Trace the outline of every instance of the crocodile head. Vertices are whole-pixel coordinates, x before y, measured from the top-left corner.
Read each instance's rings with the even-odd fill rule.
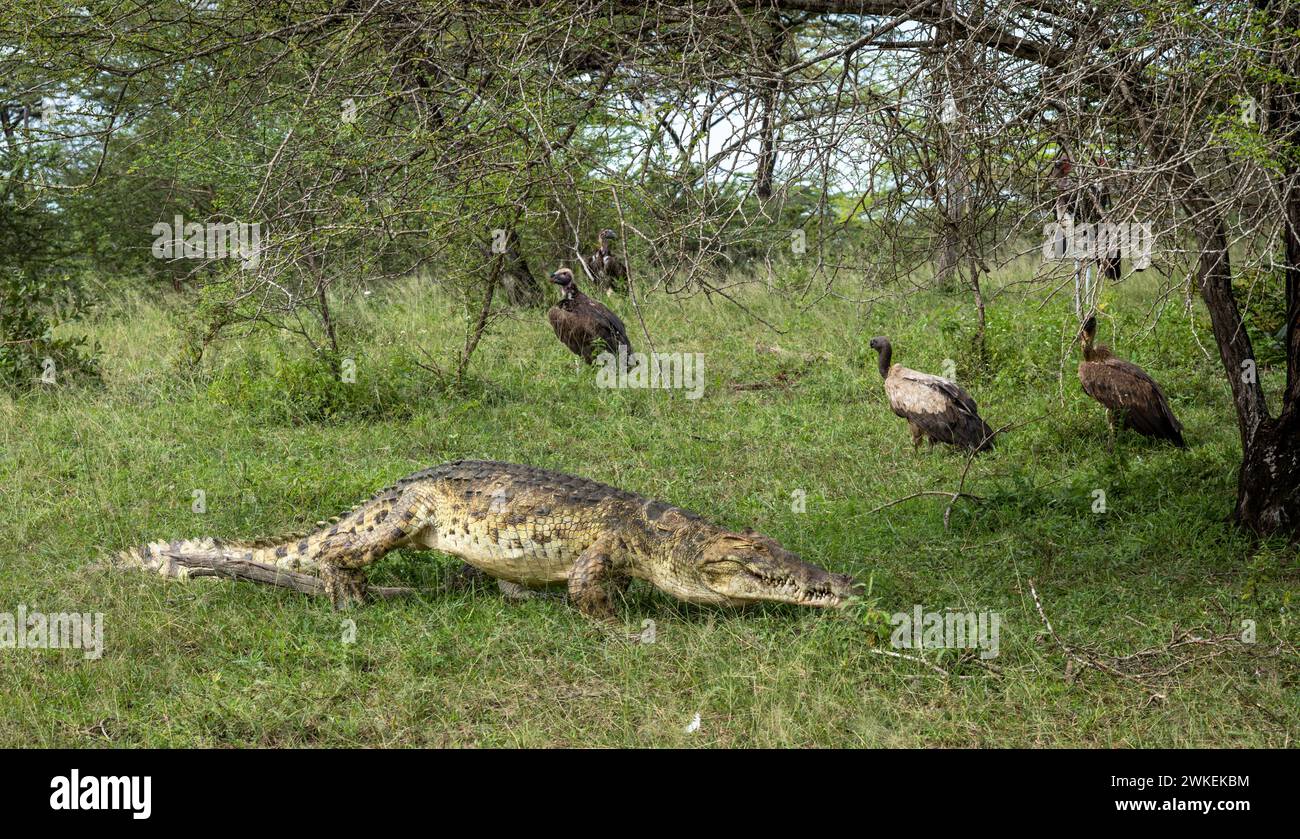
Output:
[[[767,601],[817,607],[836,607],[844,605],[848,598],[861,593],[858,585],[848,575],[834,574],[801,559],[771,538],[749,531],[742,533],[723,532],[707,542],[696,558],[695,569],[700,582],[710,595],[699,599],[731,605]]]

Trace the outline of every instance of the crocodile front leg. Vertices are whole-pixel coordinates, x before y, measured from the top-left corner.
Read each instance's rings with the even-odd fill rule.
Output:
[[[607,537],[599,540],[582,553],[570,569],[568,577],[568,589],[570,600],[581,611],[590,617],[608,621],[614,618],[613,589],[625,588],[629,580],[616,558],[621,557],[622,553],[616,540]]]
[[[321,575],[334,608],[339,610],[367,601],[366,566],[407,541],[408,537],[433,523],[435,509],[433,499],[423,487],[412,486],[400,495],[380,521],[361,525],[362,531],[337,534],[325,543],[320,559]]]

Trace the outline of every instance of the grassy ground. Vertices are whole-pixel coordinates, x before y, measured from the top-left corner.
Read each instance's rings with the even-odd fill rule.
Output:
[[[600,390],[554,339],[540,311],[501,324],[479,349],[465,393],[450,394],[417,364],[416,343],[445,359],[461,339],[457,310],[424,287],[379,292],[346,316],[357,351],[355,385],[326,382],[270,339],[230,343],[197,370],[177,370],[178,319],[152,304],[124,303],[86,327],[103,344],[107,383],[102,390],[47,391],[0,404],[0,610],[103,612],[106,652],[94,662],[75,652],[0,649],[0,746],[435,745],[1237,746],[1292,745],[1299,722],[1295,551],[1277,543],[1253,544],[1227,527],[1239,450],[1221,365],[1198,349],[1192,321],[1174,304],[1154,329],[1147,316],[1156,294],[1130,282],[1107,297],[1102,336],[1165,383],[1192,447],[1182,452],[1123,434],[1110,452],[1102,411],[1079,391],[1066,302],[1002,295],[990,307],[989,365],[981,371],[971,352],[965,300],[913,293],[868,305],[829,299],[810,309],[754,293],[745,302],[785,334],[775,334],[721,301],[649,299],[643,311],[659,350],[704,352],[708,385],[699,401],[674,392]],[[508,604],[493,590],[443,596],[436,589],[450,558],[409,552],[384,559],[372,579],[421,585],[425,595],[337,616],[325,602],[250,584],[176,582],[95,568],[104,552],[146,540],[208,535],[237,539],[303,528],[414,469],[461,457],[497,458],[572,471],[679,504],[736,527],[752,525],[823,566],[871,581],[868,603],[836,614],[767,606],[740,611],[689,607],[637,585],[620,608],[628,633],[655,621],[655,644],[627,644],[554,599]],[[905,424],[889,412],[866,340],[891,335],[899,362],[938,374],[950,358],[993,426],[1023,422],[970,467],[964,488],[984,499],[957,501],[945,531],[946,498],[909,494],[957,487],[965,459],[937,448],[913,454]],[[877,654],[890,649],[887,615],[914,607],[1001,613],[1000,655],[988,666],[962,651],[924,651],[925,664]],[[1060,642],[1081,648],[1102,667],[1067,666]],[[812,361],[755,350],[758,343],[825,357]],[[1047,633],[1029,590],[1032,579],[1057,636]],[[1238,643],[1244,620],[1256,622],[1257,643]],[[737,390],[784,374],[789,386]],[[1188,630],[1217,643],[1172,644]],[[205,492],[206,513],[192,511],[194,489]],[[629,302],[614,303],[634,325]]]

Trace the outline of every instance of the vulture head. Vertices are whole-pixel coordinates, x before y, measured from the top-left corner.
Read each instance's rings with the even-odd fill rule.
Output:
[[[851,597],[861,594],[860,588],[849,575],[834,574],[804,561],[772,539],[752,531],[741,533],[723,532],[711,539],[696,556],[695,565],[699,580],[709,592],[708,601],[731,605],[765,601],[817,607],[840,607]]]
[[[892,352],[892,346],[890,340],[886,337],[882,336],[878,336],[871,339],[869,343],[869,347],[878,353],[879,367],[882,377],[888,377],[889,368],[891,364]]]
[[[617,240],[618,237],[615,231],[611,229],[605,229],[601,231],[600,237],[604,240],[609,241]]]
[[[1096,316],[1089,316],[1081,328],[1077,339],[1082,343],[1083,356],[1087,361],[1103,361],[1112,355],[1110,349],[1104,345],[1094,343],[1097,329]]]
[[[562,267],[558,269],[550,275],[550,279],[560,287],[566,297],[570,296],[577,290],[574,280],[574,276],[571,269]]]
[[[1095,315],[1090,315],[1083,324],[1077,338],[1082,344],[1085,354],[1092,348],[1097,329],[1097,324]]]

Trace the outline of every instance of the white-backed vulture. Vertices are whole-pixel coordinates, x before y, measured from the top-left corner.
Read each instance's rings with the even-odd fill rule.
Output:
[[[548,318],[556,335],[563,344],[589,364],[602,352],[606,351],[618,355],[620,347],[625,347],[626,357],[631,358],[633,351],[623,323],[616,315],[601,303],[584,294],[575,284],[572,270],[561,267],[550,276],[563,293],[563,298],[548,311]]]
[[[994,432],[980,416],[975,402],[965,390],[948,379],[912,370],[892,362],[892,345],[887,337],[874,337],[868,345],[878,353],[879,369],[892,412],[907,420],[912,434],[915,449],[923,438],[979,452],[993,449]]]
[[[1176,418],[1162,390],[1146,371],[1137,365],[1115,356],[1108,346],[1094,343],[1097,325],[1095,316],[1090,316],[1083,325],[1079,337],[1082,343],[1083,359],[1077,368],[1083,391],[1107,408],[1108,422],[1113,433],[1117,413],[1124,428],[1130,428],[1145,436],[1167,440],[1179,447],[1185,447],[1181,424]]]

